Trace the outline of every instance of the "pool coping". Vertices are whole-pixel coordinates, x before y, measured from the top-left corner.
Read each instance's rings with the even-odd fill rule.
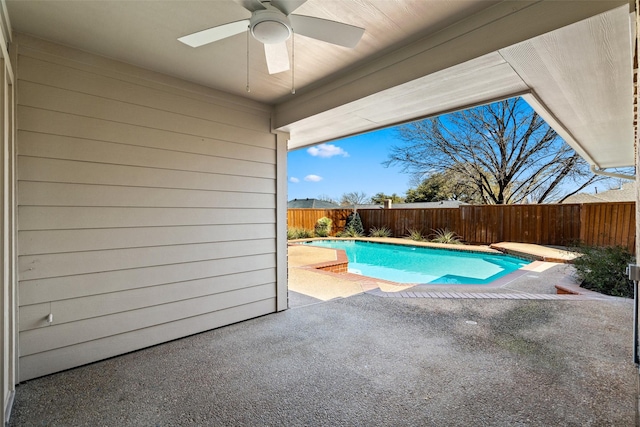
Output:
[[[288,241],[289,244],[298,244],[313,241],[332,240],[355,241],[364,241],[385,244],[409,246],[427,247],[437,249],[442,249],[466,252],[473,252],[495,254],[505,254],[502,251],[492,248],[488,245],[469,245],[465,244],[459,245],[416,241],[404,238],[385,238],[363,237],[337,237],[331,236],[329,237],[319,237],[299,239],[293,239]],[[530,259],[534,258],[526,258]]]

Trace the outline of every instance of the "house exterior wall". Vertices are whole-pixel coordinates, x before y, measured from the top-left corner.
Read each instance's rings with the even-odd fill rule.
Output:
[[[0,297],[3,313],[0,317],[2,344],[0,377],[2,402],[2,420],[7,421],[10,413],[15,392],[17,347],[16,329],[17,313],[17,294],[15,260],[16,255],[15,246],[15,153],[14,78],[13,59],[7,49],[10,33],[7,29],[4,13],[0,11],[0,137],[2,141],[2,150],[0,150],[0,193],[2,193],[2,203],[0,207],[0,250],[1,254],[0,273],[2,280],[2,291]]]
[[[286,138],[271,132],[271,108],[107,59],[18,34],[16,38],[17,64],[17,165],[19,305],[19,380],[22,381],[286,308],[286,257],[278,256],[277,217],[286,214],[286,197],[277,194],[283,187],[276,160],[286,151]]]
[[[632,25],[635,25],[635,39],[633,44],[634,48],[634,62],[633,66],[634,70],[634,142],[635,151],[636,186],[636,224],[640,224],[640,174],[637,172],[640,171],[639,131],[638,126],[640,122],[639,116],[638,105],[640,105],[640,92],[637,85],[638,73],[638,63],[640,56],[640,47],[638,43],[640,40],[640,35],[638,32],[640,29],[640,0],[635,0],[635,10],[633,14]],[[640,225],[636,227],[636,264],[640,265]],[[639,392],[638,405],[640,411],[640,394]],[[635,320],[640,321],[640,319]]]

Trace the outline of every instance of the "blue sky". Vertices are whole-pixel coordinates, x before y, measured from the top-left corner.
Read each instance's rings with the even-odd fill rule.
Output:
[[[350,192],[365,192],[369,197],[381,192],[389,195],[395,193],[403,197],[409,187],[410,175],[401,172],[399,167],[384,167],[381,163],[387,160],[389,148],[397,143],[394,129],[391,128],[339,140],[309,148],[288,152],[288,200],[294,199],[315,198],[322,196],[328,196],[335,200],[339,200],[342,194]]]

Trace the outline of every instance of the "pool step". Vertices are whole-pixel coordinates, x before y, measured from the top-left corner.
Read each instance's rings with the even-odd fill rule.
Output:
[[[397,292],[385,292],[378,289],[365,292],[378,297],[391,298],[421,298],[444,299],[502,299],[525,300],[582,300],[595,299],[591,296],[586,295],[552,294],[509,293],[507,293],[446,292],[403,291]]]

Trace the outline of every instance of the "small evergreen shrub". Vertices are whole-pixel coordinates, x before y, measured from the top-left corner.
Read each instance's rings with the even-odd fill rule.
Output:
[[[599,292],[607,295],[633,298],[633,282],[629,280],[625,271],[629,264],[635,263],[635,257],[627,248],[619,246],[613,247],[600,247],[594,246],[580,245],[572,249],[582,255],[574,260],[574,265],[578,279],[582,281],[581,285],[583,288]]]
[[[412,240],[417,241],[424,241],[425,239],[420,230],[414,229],[410,229],[408,230],[408,234],[406,237]]]
[[[364,236],[364,229],[362,223],[361,218],[358,212],[354,211],[348,216],[346,220],[344,232],[351,234],[349,237],[355,237],[354,235],[360,236]]]
[[[379,228],[375,227],[372,227],[369,232],[369,236],[372,237],[391,237],[392,233],[390,229],[384,226]]]
[[[462,244],[461,237],[454,232],[445,228],[443,229],[439,229],[431,230],[434,232],[429,236],[432,243],[457,244]]]
[[[326,217],[322,217],[316,222],[315,227],[315,232],[316,236],[321,237],[326,237],[330,235],[332,227],[332,221],[330,218]]]

